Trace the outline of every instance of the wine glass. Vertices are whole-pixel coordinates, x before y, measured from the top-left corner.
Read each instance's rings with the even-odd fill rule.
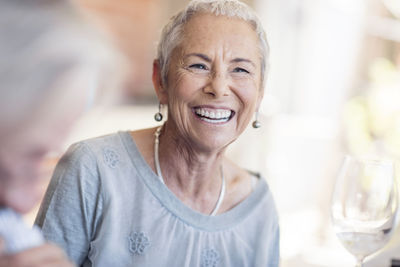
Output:
[[[395,220],[397,208],[397,191],[394,170],[394,163],[390,160],[386,160],[370,158],[358,158],[350,156],[346,156],[339,172],[332,197],[331,214],[333,225],[337,236],[345,248],[357,258],[357,266],[362,267],[363,262],[366,257],[379,250],[389,241],[395,225]]]

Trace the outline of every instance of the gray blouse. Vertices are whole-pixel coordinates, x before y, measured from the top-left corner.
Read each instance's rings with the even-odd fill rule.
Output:
[[[58,163],[35,222],[41,228],[46,238],[64,248],[70,258],[79,266],[186,266],[194,267],[223,266],[260,266],[277,267],[279,263],[279,228],[277,214],[271,194],[264,179],[260,178],[252,193],[243,201],[231,210],[216,216],[208,216],[193,210],[181,202],[159,179],[146,162],[138,150],[128,131],[83,141],[71,146]]]

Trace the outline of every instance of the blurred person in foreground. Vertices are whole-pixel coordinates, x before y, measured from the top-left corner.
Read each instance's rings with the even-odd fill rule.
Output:
[[[0,0],[0,174],[0,266],[72,266],[62,250],[54,245],[46,243],[40,231],[36,228],[31,228],[25,225],[22,216],[33,208],[40,199],[42,182],[40,173],[41,166],[47,154],[59,148],[75,120],[91,103],[102,72],[112,65],[118,66],[118,55],[107,45],[101,43],[102,38],[85,21],[69,1],[59,0]]]
[[[255,14],[247,5],[235,0],[196,0],[190,2],[186,9],[174,16],[164,28],[158,48],[158,58],[154,61],[153,82],[156,93],[161,104],[167,106],[169,116],[162,126],[138,131],[127,131],[79,142],[70,147],[58,164],[36,220],[47,238],[63,247],[71,259],[79,266],[260,266],[277,267],[279,263],[279,228],[277,215],[272,196],[265,179],[236,165],[224,155],[226,148],[240,136],[256,114],[263,96],[268,48],[265,32]],[[160,122],[163,116],[161,110],[154,117]],[[257,120],[251,124],[256,128],[260,126]]]

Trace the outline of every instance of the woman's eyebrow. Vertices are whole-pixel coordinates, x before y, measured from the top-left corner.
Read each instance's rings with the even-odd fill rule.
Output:
[[[248,59],[244,58],[236,58],[232,60],[231,59],[231,63],[236,63],[245,62],[249,63],[254,67],[256,67],[255,63],[252,61]]]
[[[192,56],[198,57],[206,61],[206,62],[210,62],[212,61],[207,55],[200,53],[191,53],[184,56],[185,59]],[[235,58],[230,61],[232,63],[236,63],[245,62],[250,64],[254,67],[256,67],[256,64],[252,61],[250,59],[242,58]]]
[[[210,62],[212,61],[207,55],[199,53],[191,53],[184,56],[185,59],[191,56],[195,56],[200,58],[206,61],[206,62]]]

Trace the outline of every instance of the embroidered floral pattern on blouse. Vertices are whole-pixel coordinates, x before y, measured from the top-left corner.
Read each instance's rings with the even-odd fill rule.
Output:
[[[149,239],[144,232],[134,232],[130,234],[129,238],[130,246],[129,248],[132,253],[137,254],[144,254],[149,246],[150,246],[150,242]]]
[[[103,150],[104,158],[105,162],[109,167],[114,168],[116,167],[120,160],[120,158],[119,154],[112,149],[110,148],[106,148]]]
[[[214,249],[204,249],[202,252],[201,258],[201,262],[200,266],[203,267],[217,267],[220,260],[220,257],[218,251]]]

